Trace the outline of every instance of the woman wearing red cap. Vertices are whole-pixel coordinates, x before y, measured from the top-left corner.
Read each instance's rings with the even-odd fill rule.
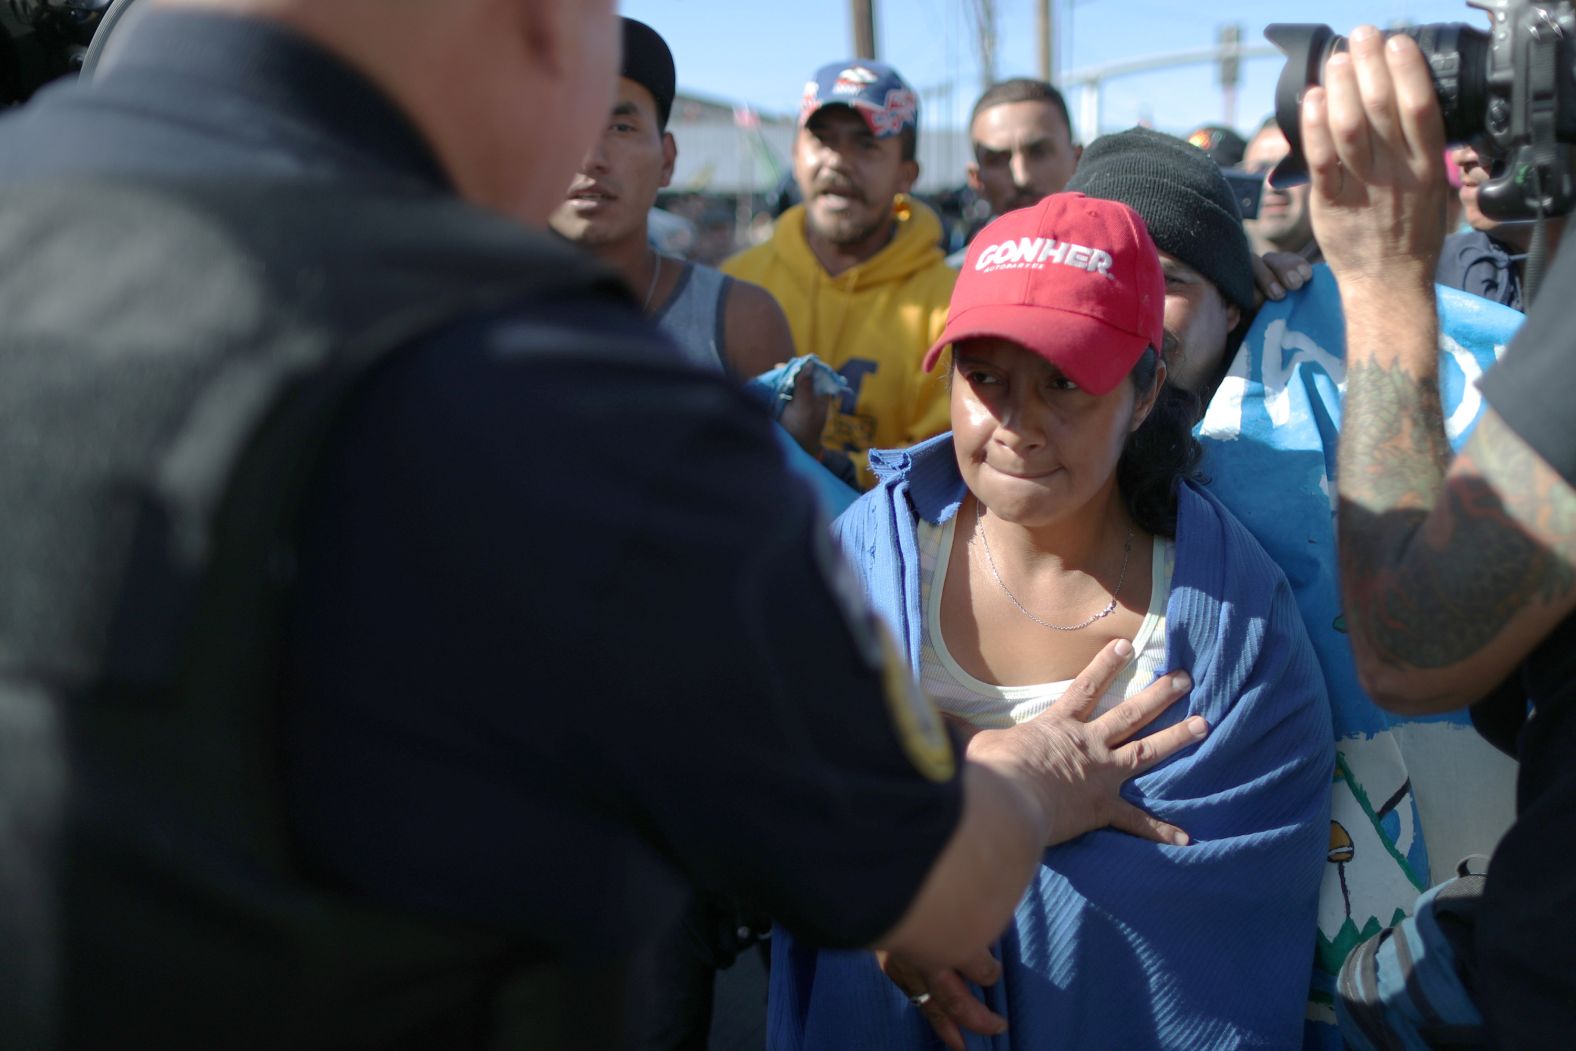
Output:
[[[996,952],[967,974],[923,974],[888,960],[889,982],[869,953],[818,951],[780,932],[774,947],[769,1044],[778,1048],[889,1048],[946,1046],[1171,1048],[1300,1045],[1314,950],[1319,885],[1327,863],[1333,740],[1323,682],[1285,578],[1241,525],[1190,479],[1198,458],[1188,397],[1165,385],[1162,269],[1142,219],[1119,203],[1062,193],[995,221],[971,245],[941,339],[924,360],[930,370],[951,345],[951,433],[907,450],[871,455],[880,482],[833,527],[873,603],[905,644],[914,674],[941,708],[973,734],[970,749],[1055,704],[1074,677],[1113,641],[1130,658],[1096,704],[1103,712],[1168,672],[1190,674],[1194,689],[1164,720],[1203,715],[1214,728],[1208,740],[1129,782],[1129,799],[1194,836],[1189,846],[1161,845],[1108,828],[1049,851]]]

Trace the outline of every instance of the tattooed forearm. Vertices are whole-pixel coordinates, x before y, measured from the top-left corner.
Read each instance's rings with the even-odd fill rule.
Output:
[[[1556,606],[1566,604],[1576,592],[1576,495],[1556,472],[1545,463],[1496,416],[1490,412],[1462,452],[1459,484],[1452,481],[1451,490],[1461,489],[1463,502],[1475,494],[1478,498],[1460,514],[1464,521],[1469,510],[1482,520],[1496,514],[1509,519],[1504,531],[1514,534],[1516,544],[1526,545],[1524,572],[1531,576],[1528,589],[1513,596],[1516,607],[1535,602]]]
[[[1451,457],[1437,379],[1422,380],[1396,364],[1361,363],[1350,367],[1340,443],[1340,490],[1342,497],[1376,510],[1431,507],[1436,497]]]
[[[1411,620],[1382,607],[1390,601],[1396,566],[1436,500],[1443,481],[1448,454],[1440,455],[1438,443],[1444,440],[1441,407],[1435,382],[1423,382],[1397,364],[1381,365],[1370,361],[1351,364],[1339,446],[1340,554],[1344,602],[1348,627],[1354,644],[1393,664],[1412,637],[1429,638],[1422,627],[1410,631]],[[1406,638],[1394,638],[1398,629]]]
[[[1442,668],[1469,659],[1503,631],[1517,613],[1534,604],[1557,605],[1568,601],[1576,588],[1571,540],[1576,534],[1576,503],[1562,481],[1490,413],[1472,440],[1448,483],[1427,495],[1394,485],[1389,503],[1378,498],[1381,486],[1342,483],[1341,526],[1343,585],[1353,642],[1391,667]],[[1438,500],[1431,515],[1424,509]]]
[[[1393,562],[1372,561],[1348,576],[1348,623],[1379,658],[1392,665],[1425,668],[1441,668],[1470,657],[1503,631],[1513,616],[1530,602],[1545,601],[1550,589],[1568,591],[1573,583],[1569,567],[1508,519],[1491,490],[1478,483],[1447,487],[1442,512],[1452,522],[1444,538],[1433,537],[1434,529],[1423,530],[1421,511],[1393,511],[1381,517],[1343,503],[1342,531],[1366,531],[1382,535],[1384,546],[1397,552]]]

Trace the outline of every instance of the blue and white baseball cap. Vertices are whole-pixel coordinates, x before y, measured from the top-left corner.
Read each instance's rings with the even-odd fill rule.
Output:
[[[852,59],[823,66],[805,86],[799,121],[801,128],[819,109],[834,105],[847,106],[862,115],[876,139],[892,137],[918,125],[918,96],[896,70],[884,64],[868,60]]]

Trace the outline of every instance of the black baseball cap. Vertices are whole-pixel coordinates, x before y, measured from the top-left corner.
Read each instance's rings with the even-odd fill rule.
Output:
[[[676,74],[674,61],[670,49],[662,37],[646,23],[622,16],[623,38],[623,61],[621,76],[635,82],[648,90],[655,100],[660,126],[665,130],[668,124],[676,92]]]

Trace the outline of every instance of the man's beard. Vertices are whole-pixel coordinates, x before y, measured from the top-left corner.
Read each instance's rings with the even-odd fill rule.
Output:
[[[834,217],[830,222],[823,224],[813,207],[806,212],[806,221],[811,233],[823,240],[839,247],[858,246],[874,238],[883,228],[890,217],[877,212],[868,222],[860,222],[858,218],[853,216]]]
[[[1294,242],[1289,250],[1295,251],[1312,238],[1311,223],[1308,218],[1308,201],[1288,198],[1284,210],[1278,213],[1261,214],[1253,220],[1253,229],[1261,239],[1277,243]]]

